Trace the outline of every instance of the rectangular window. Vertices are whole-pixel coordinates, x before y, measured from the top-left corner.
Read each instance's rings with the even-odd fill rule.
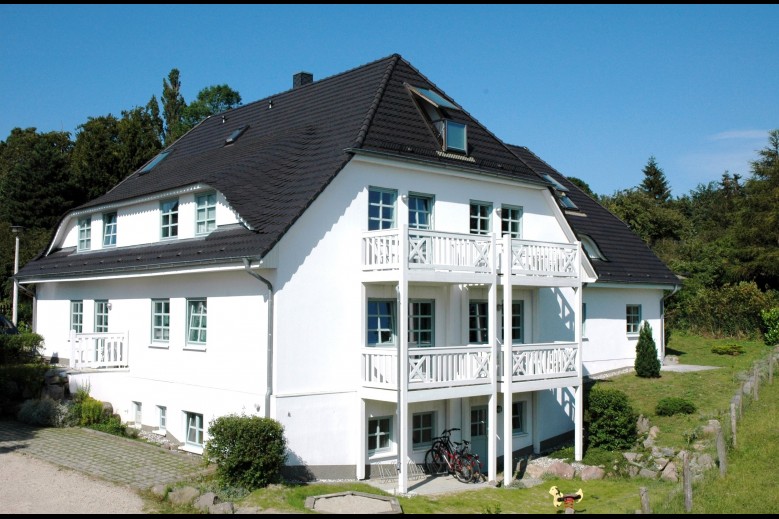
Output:
[[[409,218],[409,228],[416,229],[422,229],[427,230],[432,229],[432,219],[433,199],[431,196],[419,195],[411,195],[410,193],[408,202]]]
[[[369,300],[367,312],[368,321],[367,326],[367,342],[368,346],[394,346],[395,342],[396,328],[395,329],[396,300]]]
[[[469,344],[486,344],[488,341],[488,303],[484,301],[469,301]]]
[[[426,412],[412,415],[412,443],[414,448],[423,447],[431,445],[434,435],[435,417],[433,412]]]
[[[634,305],[626,305],[626,330],[628,334],[635,334],[639,333],[639,331],[641,320],[641,305]]]
[[[117,228],[117,212],[107,213],[103,215],[103,247],[116,246]]]
[[[434,301],[411,301],[409,304],[409,347],[432,347],[434,344]]]
[[[390,229],[395,227],[395,204],[397,195],[397,191],[378,188],[369,188],[369,216],[368,229],[373,230]]]
[[[83,317],[83,301],[77,300],[79,301],[71,301],[71,329],[77,333],[82,333]]]
[[[177,198],[172,200],[168,200],[161,203],[161,237],[164,239],[173,238],[178,236],[178,212],[179,202]]]
[[[78,250],[89,250],[91,247],[91,217],[87,217],[78,220]]]
[[[391,425],[392,421],[391,417],[380,417],[376,418],[370,419],[368,425],[368,450],[372,452],[387,450],[390,448],[391,438]]]
[[[158,414],[159,418],[158,425],[158,430],[163,432],[166,431],[166,412],[167,410],[165,406],[158,406]]]
[[[501,206],[501,214],[502,236],[509,234],[511,237],[516,239],[521,238],[521,228],[522,208],[507,206]]]
[[[186,412],[186,444],[198,447],[203,447],[203,415],[194,413]]]
[[[95,300],[95,310],[94,331],[99,333],[103,333],[108,332],[108,317],[109,305],[108,301],[102,300]]]
[[[470,234],[485,235],[490,233],[491,229],[490,220],[491,222],[492,205],[487,203],[477,202],[471,202],[470,207]]]
[[[140,402],[133,402],[134,412],[134,424],[138,426],[142,425],[142,403]]]
[[[213,231],[216,227],[216,194],[214,193],[199,195],[196,198],[196,234],[204,234]]]
[[[152,300],[152,342],[165,342],[169,341],[170,309],[170,304],[169,299],[165,299],[161,300]]]
[[[467,153],[467,129],[466,125],[446,119],[444,129],[445,148],[444,151],[448,151],[452,150]]]
[[[512,344],[524,344],[524,300],[512,301]],[[504,337],[503,329],[501,326],[501,341]]]
[[[527,432],[525,426],[526,421],[525,416],[525,401],[512,402],[512,428],[513,434],[522,434]]]
[[[188,314],[187,338],[189,344],[206,345],[207,321],[207,301],[204,299],[187,300]]]

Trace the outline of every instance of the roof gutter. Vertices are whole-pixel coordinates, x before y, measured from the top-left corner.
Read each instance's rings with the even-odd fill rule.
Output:
[[[246,273],[265,284],[268,289],[267,322],[267,339],[266,350],[267,354],[266,367],[266,388],[264,400],[264,416],[270,419],[270,403],[273,385],[273,337],[274,293],[272,284],[265,278],[251,270],[251,258],[244,257],[243,262]]]

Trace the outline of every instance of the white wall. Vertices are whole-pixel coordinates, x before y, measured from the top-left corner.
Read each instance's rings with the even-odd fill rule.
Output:
[[[626,330],[626,304],[640,304],[642,321],[648,321],[652,328],[654,338],[660,357],[663,343],[661,305],[663,291],[658,289],[613,288],[585,287],[583,301],[586,305],[586,320],[583,337],[583,360],[585,376],[622,368],[633,367],[635,359],[638,333],[628,334]]]

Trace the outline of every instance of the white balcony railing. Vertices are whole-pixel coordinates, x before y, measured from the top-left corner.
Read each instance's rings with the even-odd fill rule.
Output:
[[[407,256],[405,260],[408,269],[423,269],[454,272],[491,273],[501,271],[505,251],[508,247],[508,237],[498,242],[493,235],[473,235],[413,229],[369,231],[363,235],[363,271],[396,270],[401,267],[401,242],[406,239]],[[579,244],[546,242],[512,239],[511,244],[510,270],[513,275],[554,277],[576,279],[579,275]]]
[[[112,369],[129,367],[129,350],[128,333],[124,332],[118,333],[79,333],[71,332],[71,355],[70,366],[76,369],[90,368],[97,369]]]
[[[476,345],[472,346],[409,348],[408,366],[409,374],[409,389],[413,389],[417,386],[427,389],[433,388],[490,383],[490,364],[492,360],[492,353],[489,346]]]
[[[578,376],[580,350],[577,343],[560,342],[541,344],[516,344],[512,346],[512,381],[517,382],[574,376]],[[498,365],[499,380],[502,379],[503,369],[502,364],[503,356],[502,353]]]

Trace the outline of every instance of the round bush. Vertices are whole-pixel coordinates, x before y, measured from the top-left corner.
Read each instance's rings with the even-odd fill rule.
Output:
[[[589,393],[587,400],[587,414],[589,419],[588,436],[588,446],[593,447],[601,447],[607,450],[616,450],[629,449],[635,444],[637,437],[637,431],[636,427],[637,415],[626,394],[620,390],[595,386]]]
[[[683,398],[677,397],[666,397],[659,401],[656,407],[656,414],[660,416],[672,416],[676,414],[693,414],[696,410],[695,404]]]
[[[232,486],[238,486],[251,490],[264,487],[280,480],[282,469],[286,461],[286,443],[283,426],[277,420],[254,416],[227,415],[213,420],[209,425],[209,439],[206,443],[204,455],[208,462],[213,462],[217,464],[216,474],[222,482]]]

